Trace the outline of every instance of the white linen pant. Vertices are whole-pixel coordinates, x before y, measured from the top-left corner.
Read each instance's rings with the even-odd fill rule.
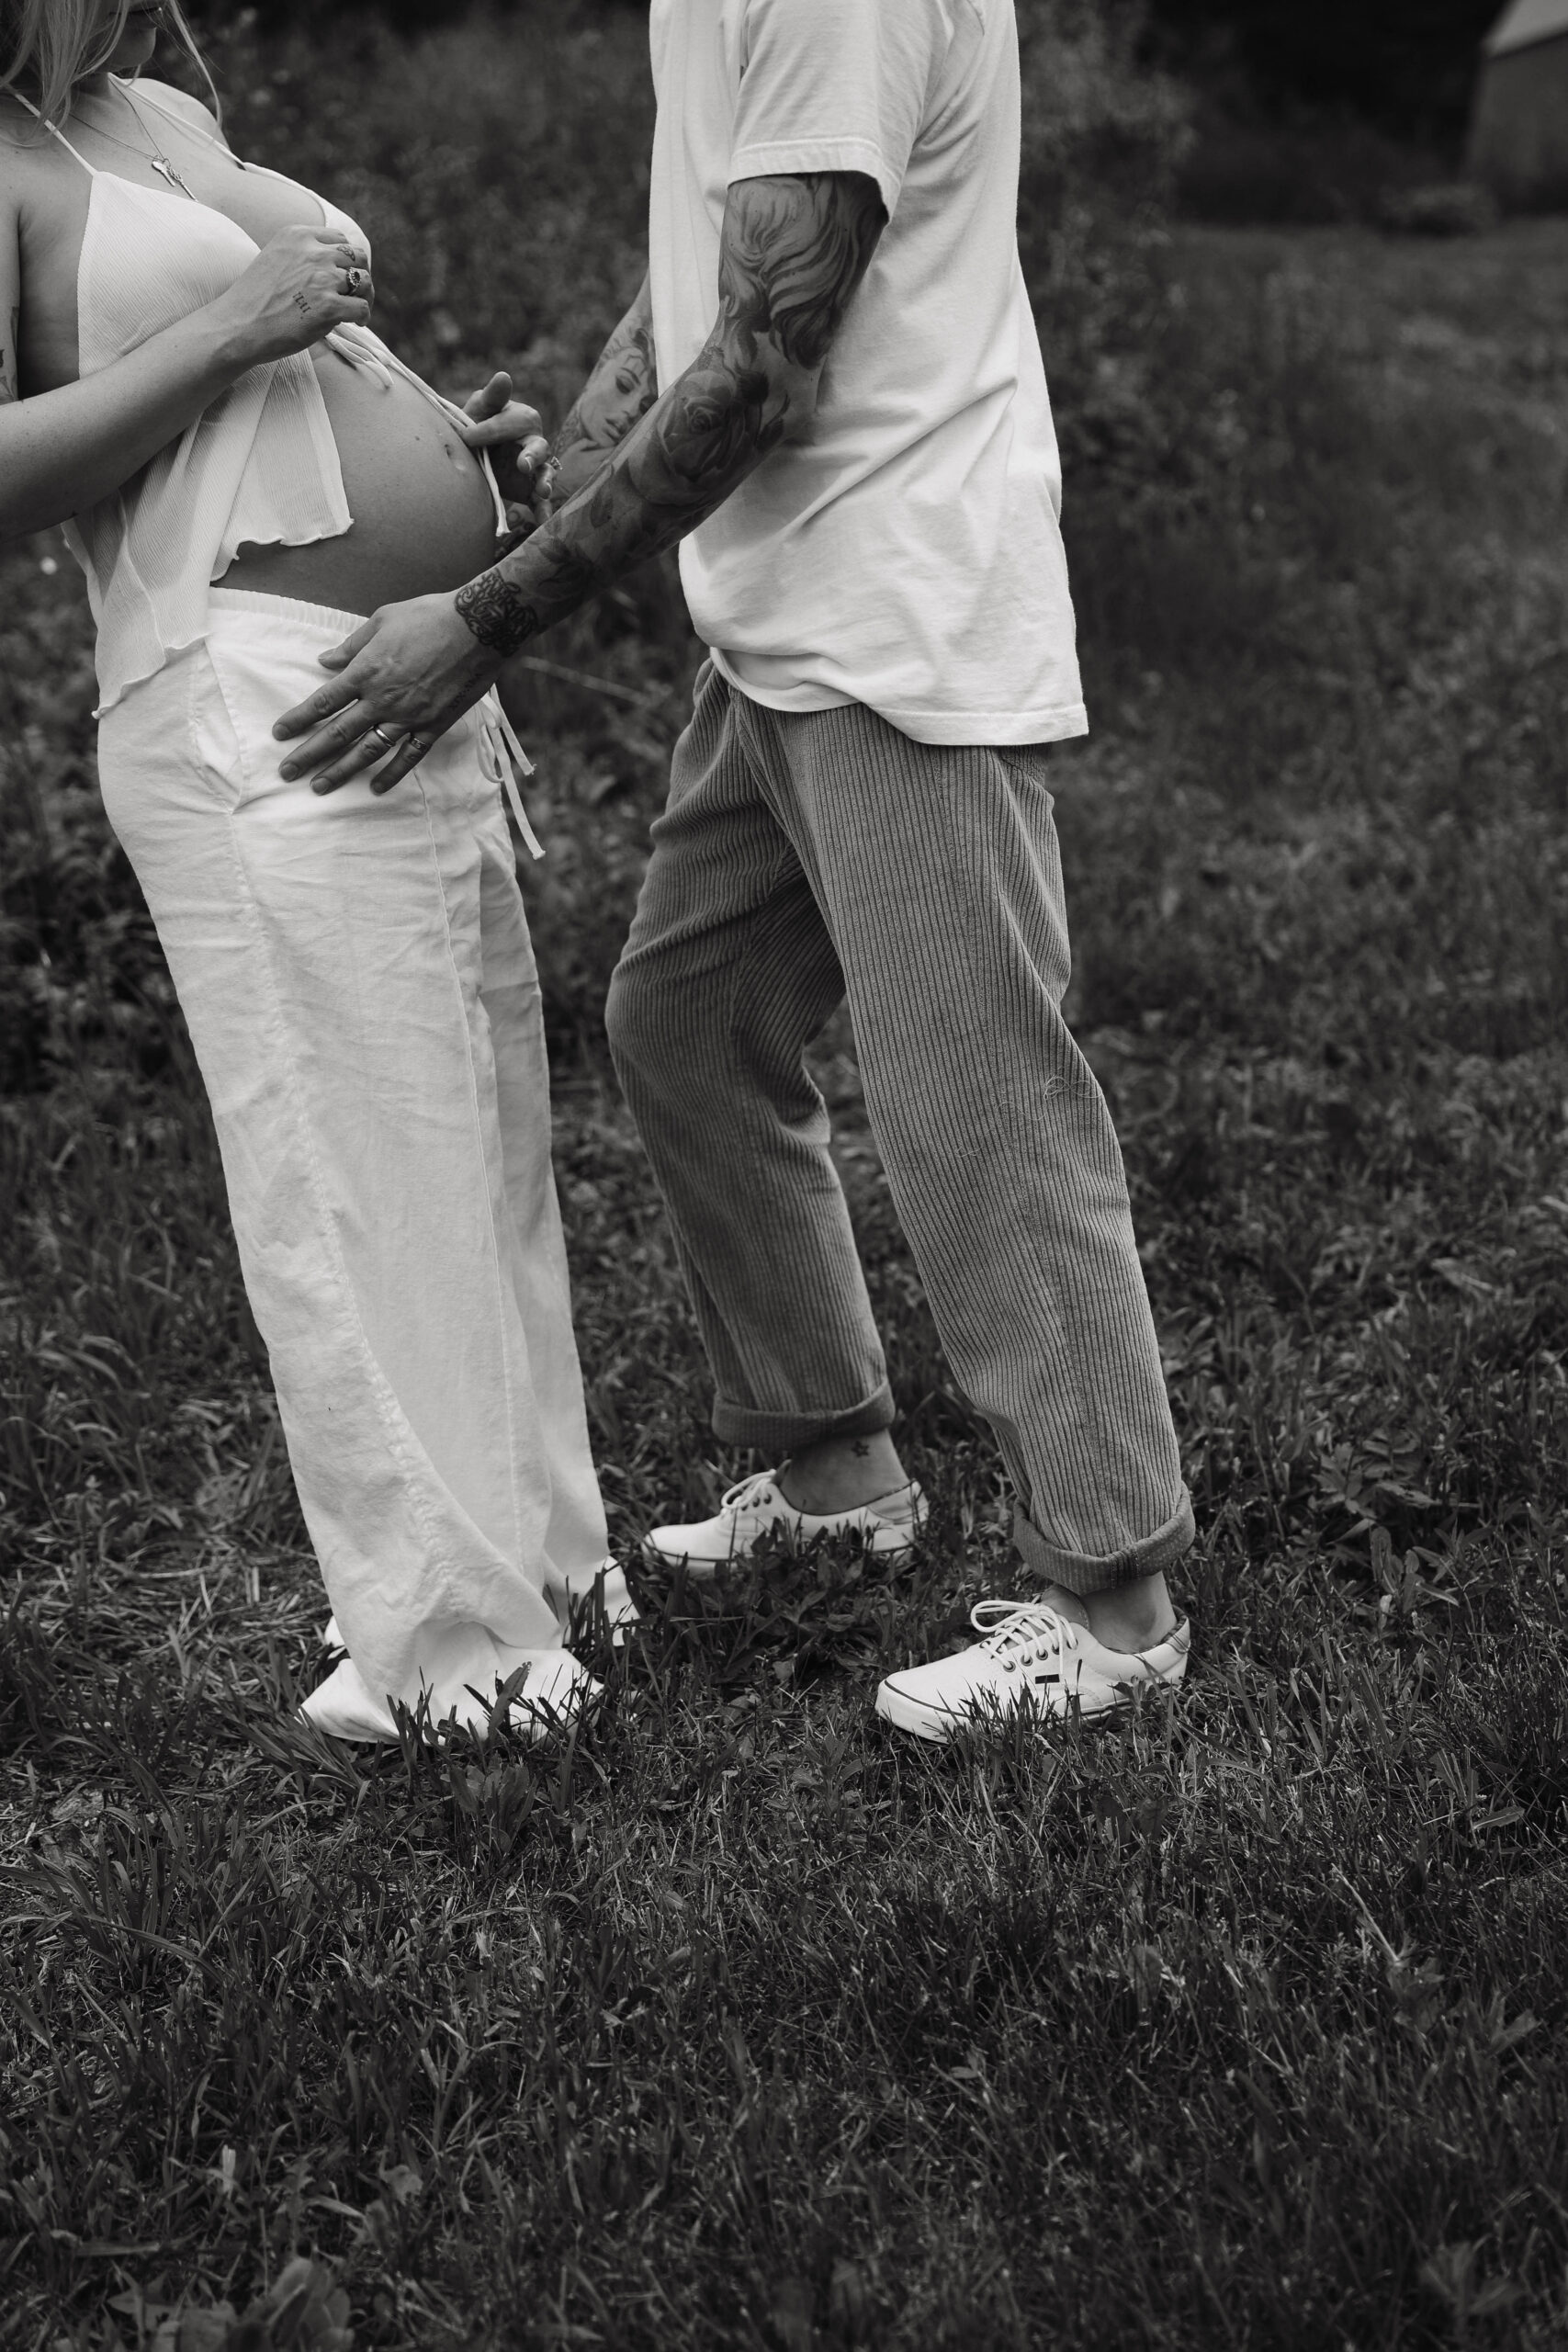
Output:
[[[476,1724],[500,1678],[562,1638],[548,1594],[589,1588],[607,1552],[604,1519],[588,1442],[549,1148],[548,1085],[538,987],[502,800],[493,714],[471,711],[390,794],[376,798],[362,777],[327,797],[280,779],[273,721],[323,681],[317,656],[359,626],[356,616],[268,595],[214,590],[209,635],[104,714],[99,746],[103,797],[158,928],[212,1106],[246,1290],[267,1348],[296,1485],[348,1659],[305,1707],[326,1728],[357,1737],[393,1736],[388,1696]]]

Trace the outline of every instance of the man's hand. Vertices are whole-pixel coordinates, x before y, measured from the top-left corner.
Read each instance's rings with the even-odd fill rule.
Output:
[[[386,793],[416,765],[433,742],[491,686],[500,666],[456,615],[451,597],[436,595],[382,608],[358,631],[322,658],[323,666],[340,672],[337,680],[285,714],[273,731],[282,739],[315,728],[281,769],[290,780],[325,758],[332,762],[311,784],[317,794],[328,794],[384,758],[370,785],[374,794]],[[468,423],[452,422],[470,451],[491,450],[510,525],[524,537],[545,516],[554,464],[537,411],[512,398],[511,375],[500,369],[463,404]],[[389,741],[400,738],[397,747],[388,758]]]
[[[539,525],[549,512],[556,466],[537,410],[512,398],[512,377],[500,369],[463,403],[468,424],[454,419],[455,429],[474,454],[489,449],[511,526],[525,535]]]
[[[282,766],[281,775],[291,779],[324,761],[331,762],[311,782],[314,793],[327,794],[384,759],[369,786],[378,796],[389,790],[419,763],[432,746],[495,682],[502,658],[479,640],[458,614],[450,593],[385,605],[343,643],[321,658],[324,667],[338,673],[332,682],[283,715],[272,729],[276,738],[305,735]]]

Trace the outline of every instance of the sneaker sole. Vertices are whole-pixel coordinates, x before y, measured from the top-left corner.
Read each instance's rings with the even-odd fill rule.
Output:
[[[895,1727],[931,1744],[946,1744],[967,1730],[1002,1730],[1021,1710],[990,1715],[979,1710],[942,1711],[882,1684],[874,1702],[875,1713]],[[1179,1689],[1180,1683],[1150,1682],[1090,1711],[1077,1710],[1076,1720],[1087,1728],[1107,1729],[1136,1705],[1136,1690]],[[1043,1732],[1075,1719],[1071,1713],[1048,1710],[1035,1702],[1032,1711],[1032,1727]]]
[[[516,1701],[509,1710],[506,1729],[532,1747],[542,1744],[562,1731],[571,1732],[592,1705],[603,1695],[603,1686],[590,1677],[559,1702]],[[366,1747],[395,1747],[400,1744],[400,1736],[395,1724],[366,1726],[361,1719],[351,1727],[322,1722],[301,1704],[290,1720],[344,1744]]]
[[[646,1537],[640,1546],[645,1561],[653,1567],[673,1571],[684,1566],[690,1578],[707,1581],[720,1572],[748,1563],[754,1556],[751,1548],[738,1550],[722,1558],[665,1552]],[[879,1533],[861,1538],[863,1549],[878,1558],[896,1561],[908,1557],[914,1550],[915,1537],[896,1537],[891,1543]],[[859,1531],[823,1531],[796,1539],[796,1549],[804,1554],[824,1542],[840,1540],[843,1533],[853,1535]]]

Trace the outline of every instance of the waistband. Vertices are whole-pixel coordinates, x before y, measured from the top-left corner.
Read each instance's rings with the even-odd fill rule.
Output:
[[[363,627],[369,616],[261,592],[228,589],[213,585],[207,595],[209,612],[233,611],[326,628],[345,637]]]
[[[517,784],[517,775],[532,775],[534,765],[508,720],[497,690],[493,686],[476,707],[486,775],[503,788],[525,846],[536,860],[546,854],[529,820]],[[209,591],[209,618],[227,611],[319,628],[337,638],[346,637],[365,625],[366,616],[261,592],[212,588]]]

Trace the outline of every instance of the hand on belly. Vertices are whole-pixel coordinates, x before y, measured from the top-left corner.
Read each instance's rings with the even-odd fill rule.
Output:
[[[368,615],[382,604],[457,587],[488,565],[495,550],[495,513],[483,470],[434,406],[411,385],[394,376],[389,386],[322,345],[313,355],[338,454],[353,527],[344,535],[299,547],[243,545],[222,583]]]

